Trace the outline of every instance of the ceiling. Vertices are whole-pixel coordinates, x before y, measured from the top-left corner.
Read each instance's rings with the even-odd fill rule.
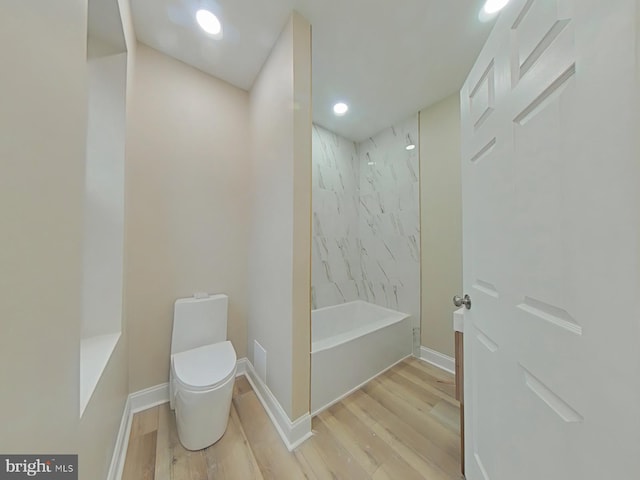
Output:
[[[479,22],[478,15],[484,0],[131,0],[135,29],[138,40],[162,52],[243,89],[249,90],[294,8],[312,23],[313,88],[313,117],[315,122],[354,141],[360,141],[459,90],[494,23]],[[218,16],[223,26],[223,38],[217,41],[203,33],[195,22],[195,11],[206,7]],[[335,117],[331,108],[338,100],[347,103],[351,110],[343,117]]]

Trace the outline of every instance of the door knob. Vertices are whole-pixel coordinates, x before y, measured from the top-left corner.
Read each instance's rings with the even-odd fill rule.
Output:
[[[456,307],[460,307],[464,306],[466,309],[470,310],[471,308],[471,299],[468,294],[463,296],[465,297],[461,297],[457,295],[453,297],[453,302]]]

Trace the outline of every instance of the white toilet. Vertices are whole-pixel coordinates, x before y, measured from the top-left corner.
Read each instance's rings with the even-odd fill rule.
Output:
[[[228,297],[222,294],[216,295],[197,294],[192,298],[177,299],[175,303],[171,353],[170,388],[170,407],[175,410],[178,436],[181,443],[187,450],[198,450],[208,447],[220,439],[226,430],[230,411],[233,387],[236,373],[236,354],[231,342],[226,340],[227,324]]]

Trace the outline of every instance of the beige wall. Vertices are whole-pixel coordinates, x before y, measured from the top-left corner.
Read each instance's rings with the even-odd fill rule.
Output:
[[[449,356],[454,355],[454,336],[452,322],[452,313],[455,309],[451,300],[453,295],[462,293],[462,221],[460,155],[460,119],[458,94],[454,94],[440,102],[420,112],[420,158],[421,204],[422,296],[421,345]]]
[[[253,364],[254,339],[267,350],[266,383],[291,420],[309,412],[310,339],[310,269],[311,151],[310,71],[311,67],[310,25],[304,18],[294,13],[265,63],[251,91],[252,182],[253,202],[249,257],[249,288],[248,355]]]
[[[191,295],[197,291],[229,294],[228,337],[233,343],[239,358],[246,355],[246,336],[249,140],[248,93],[138,43],[134,76],[134,88],[129,103],[128,148],[126,179],[125,309],[129,334],[130,374],[129,388],[132,392],[168,381],[174,299]]]
[[[6,335],[0,336],[0,381],[8,387],[0,395],[0,452],[80,453],[81,479],[106,477],[127,393],[167,381],[173,300],[197,291],[226,292],[230,297],[229,335],[240,358],[246,355],[246,329],[249,220],[249,94],[141,45],[134,46],[127,1],[120,0],[129,47],[127,125],[125,257],[125,320],[123,333],[81,420],[79,416],[79,349],[81,330],[82,256],[87,95],[86,86],[87,4],[63,0],[55,3],[11,1],[0,5],[0,37],[3,62],[2,88],[7,92],[0,110],[0,215],[3,225],[0,241],[0,313]],[[254,106],[254,125],[262,125],[266,157],[260,157],[262,172],[269,171],[272,153],[285,161],[284,175],[266,187],[285,186],[284,193],[270,190],[277,207],[259,221],[265,232],[273,230],[272,219],[282,215],[281,205],[288,205],[284,243],[278,238],[275,252],[287,254],[288,316],[284,331],[256,316],[258,331],[273,330],[279,340],[273,345],[265,340],[270,352],[283,351],[288,359],[283,378],[288,394],[282,402],[293,419],[309,410],[309,306],[311,116],[310,95],[310,25],[294,14],[277,48],[283,56],[254,96],[262,107],[273,102],[285,120],[286,132],[273,132],[280,127],[269,109]],[[259,278],[280,292],[282,285],[272,282],[272,271],[266,269]],[[267,303],[278,317],[277,299]],[[268,263],[267,268],[281,269],[280,263]],[[272,255],[258,247],[253,253]]]
[[[0,315],[3,333],[0,337],[0,381],[3,386],[0,396],[0,451],[4,453],[79,453],[81,479],[105,478],[127,393],[126,338],[121,339],[83,416],[79,419],[79,347],[80,343],[85,144],[87,103],[86,72],[87,3],[74,0],[24,2],[20,0],[11,0],[0,3],[0,56],[3,62],[0,84],[4,93],[0,113],[0,267]]]

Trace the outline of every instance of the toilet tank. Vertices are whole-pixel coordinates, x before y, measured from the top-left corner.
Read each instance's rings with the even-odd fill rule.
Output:
[[[201,298],[190,297],[176,300],[174,306],[174,316],[171,349],[171,355],[202,346],[225,341],[227,333],[228,298],[224,293]]]

